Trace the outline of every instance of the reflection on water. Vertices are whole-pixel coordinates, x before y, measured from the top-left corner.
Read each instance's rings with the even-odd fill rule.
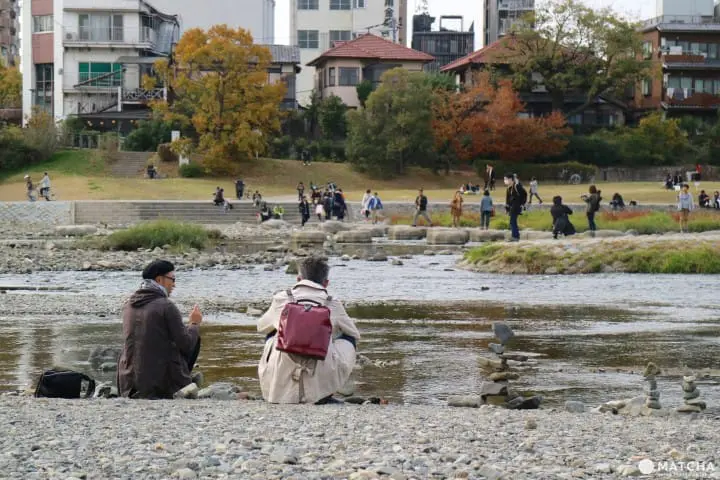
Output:
[[[403,268],[375,262],[342,262],[332,258],[331,293],[353,304],[347,310],[357,319],[363,335],[360,352],[374,360],[396,360],[398,364],[388,367],[365,366],[355,373],[359,394],[383,396],[395,402],[442,404],[449,394],[475,393],[485,377],[477,362],[491,340],[490,323],[500,320],[511,324],[518,335],[509,350],[536,355],[537,365],[515,382],[519,390],[541,392],[552,404],[572,398],[594,401],[642,394],[642,379],[634,370],[650,360],[677,373],[687,369],[719,368],[720,346],[716,333],[720,317],[720,297],[707,284],[719,284],[720,276],[595,275],[591,276],[513,276],[478,274],[452,269],[458,257],[438,256],[406,260]],[[279,271],[265,272],[261,265],[247,270],[179,271],[175,298],[183,304],[223,299],[232,306],[208,314],[203,330],[203,348],[199,362],[207,381],[235,381],[257,393],[256,366],[263,340],[254,329],[256,320],[242,313],[245,303],[268,300],[271,293],[287,286],[294,278]],[[0,388],[6,389],[33,384],[42,370],[55,365],[88,370],[87,356],[94,347],[119,345],[121,338],[120,320],[92,312],[78,318],[55,314],[0,317]],[[76,295],[94,299],[128,293],[138,285],[138,272],[50,272],[30,275],[0,275],[0,285],[61,285],[71,289],[65,292],[25,294],[31,302],[41,301],[45,295],[68,299]],[[664,402],[669,405],[682,403],[678,377],[660,379]],[[709,401],[720,401],[720,386],[707,380],[701,388]],[[112,380],[114,373],[88,372],[100,380]]]

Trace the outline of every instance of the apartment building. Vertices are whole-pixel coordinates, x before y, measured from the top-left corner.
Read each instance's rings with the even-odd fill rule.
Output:
[[[19,7],[18,0],[0,0],[0,66],[15,65],[19,52],[19,28],[18,30]]]
[[[161,11],[170,12],[178,16],[182,31],[195,28],[209,29],[212,25],[227,24],[234,28],[241,27],[249,31],[253,36],[255,43],[266,44],[275,44],[274,20],[276,0],[236,0],[232,1],[224,0],[150,0],[154,6]]]
[[[407,0],[290,0],[290,20],[291,44],[300,47],[302,64],[306,65],[334,46],[335,42],[346,42],[367,33],[377,35],[399,44],[406,45],[407,39]],[[309,103],[315,84],[315,68],[307,65],[297,77],[297,93],[299,104],[304,105]]]
[[[469,54],[474,51],[474,28],[473,24],[468,31],[464,31],[463,16],[440,16],[438,23],[438,30],[433,30],[432,26],[436,19],[427,14],[413,15],[412,49],[423,52],[432,56],[436,59],[424,66],[426,72],[437,72],[444,66]]]
[[[658,3],[658,16],[643,23],[641,30],[643,37],[643,54],[646,59],[652,59],[654,65],[653,74],[644,79],[635,91],[635,106],[637,114],[641,115],[649,111],[661,109],[668,117],[690,115],[715,120],[720,106],[720,20],[716,15],[713,0],[698,0],[694,2],[680,2],[676,0],[665,0]]]
[[[529,13],[533,12],[535,8],[535,0],[484,0],[484,23],[483,46],[488,46],[511,32],[515,26],[522,22],[523,18]]]
[[[162,98],[162,90],[146,91],[141,88],[142,75],[151,71],[153,63],[159,58],[168,56],[174,43],[179,40],[180,28],[177,17],[163,13],[143,0],[25,0],[22,16],[22,35],[23,117],[29,116],[33,108],[39,108],[51,113],[57,121],[72,115],[91,116],[110,111],[118,113],[127,112],[110,122],[133,117],[132,111],[153,98]]]

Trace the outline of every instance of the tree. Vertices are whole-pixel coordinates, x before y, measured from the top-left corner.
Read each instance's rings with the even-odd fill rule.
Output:
[[[366,171],[376,176],[390,176],[403,174],[409,165],[435,166],[435,154],[433,150],[432,115],[433,91],[425,81],[422,73],[411,73],[401,67],[385,72],[381,78],[382,84],[370,95],[365,109],[349,112],[349,130],[346,150],[348,159],[361,171]]]
[[[642,58],[642,38],[635,24],[623,20],[619,14],[608,8],[593,10],[577,0],[550,0],[528,18],[528,26],[515,33],[511,40],[507,42],[507,59],[514,72],[515,87],[521,90],[528,90],[536,84],[543,84],[551,96],[554,110],[562,110],[566,96],[571,93],[583,92],[584,103],[568,113],[572,114],[582,111],[594,101],[599,94],[618,95],[628,87],[636,84],[651,74],[651,60]],[[538,74],[542,77],[533,79],[533,74]]]
[[[280,104],[286,88],[282,82],[269,85],[267,70],[273,60],[268,47],[254,44],[251,34],[241,28],[234,29],[224,25],[216,25],[206,31],[197,28],[186,31],[176,47],[172,62],[160,61],[155,67],[170,89],[171,102],[155,102],[152,109],[161,114],[165,121],[178,123],[182,126],[191,126],[197,134],[197,141],[184,140],[177,145],[178,153],[185,154],[191,149],[204,154],[206,167],[216,172],[231,172],[234,168],[234,163],[249,159],[266,151],[270,135],[279,130],[281,117]]]
[[[0,108],[17,108],[21,106],[22,100],[22,78],[18,69],[13,67],[4,67],[0,64]]]
[[[443,90],[453,92],[457,91],[459,87],[456,82],[455,77],[444,73],[436,72],[431,73],[426,73],[424,77],[426,81],[434,91]]]
[[[124,149],[128,151],[157,151],[159,144],[170,142],[171,140],[172,125],[160,119],[153,118],[149,120],[140,122],[137,128],[128,135],[123,145]]]
[[[332,95],[321,101],[318,107],[318,117],[321,130],[324,137],[331,140],[340,139],[346,137],[347,126],[346,119],[347,107],[338,96]]]
[[[359,83],[356,87],[357,96],[362,108],[365,108],[367,100],[374,90],[374,85],[369,79],[365,79]]]
[[[559,155],[563,151],[572,132],[566,125],[565,118],[558,112],[539,118],[523,118],[518,115],[524,110],[524,105],[508,80],[500,80],[497,86],[493,85],[488,74],[478,75],[474,88],[460,94],[446,93],[444,97],[434,103],[434,113],[433,130],[435,134],[435,145],[438,150],[451,149],[460,160],[471,161],[479,157],[494,157],[504,161],[523,161],[542,156],[547,157]]]

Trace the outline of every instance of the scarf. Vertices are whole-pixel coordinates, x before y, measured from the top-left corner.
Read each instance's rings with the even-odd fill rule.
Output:
[[[167,290],[161,285],[155,281],[151,279],[144,279],[140,285],[140,289],[152,289],[161,292],[163,296],[168,297]]]

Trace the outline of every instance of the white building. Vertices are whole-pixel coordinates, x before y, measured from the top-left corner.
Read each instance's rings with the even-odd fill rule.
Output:
[[[339,41],[348,41],[364,33],[372,33],[405,45],[407,28],[407,0],[290,0],[290,22],[291,44],[300,48],[302,62],[304,66],[297,79],[297,92],[298,102],[302,105],[308,104],[315,84],[315,68],[305,65],[315,59]]]
[[[656,17],[679,16],[684,17],[687,21],[689,16],[703,17],[713,17],[715,5],[713,0],[656,0]],[[696,23],[701,23],[700,18]]]
[[[141,84],[143,74],[149,71],[154,61],[169,54],[171,47],[179,38],[179,24],[176,17],[162,13],[143,0],[25,0],[21,21],[22,31],[23,117],[29,116],[34,106],[50,112],[57,121],[72,115],[89,115],[112,111],[120,113],[144,101]]]
[[[150,0],[154,7],[162,11],[177,14],[180,20],[182,31],[198,27],[206,30],[217,24],[226,24],[234,28],[241,27],[251,32],[255,43],[266,44],[275,44],[274,33],[274,16],[276,0]]]

